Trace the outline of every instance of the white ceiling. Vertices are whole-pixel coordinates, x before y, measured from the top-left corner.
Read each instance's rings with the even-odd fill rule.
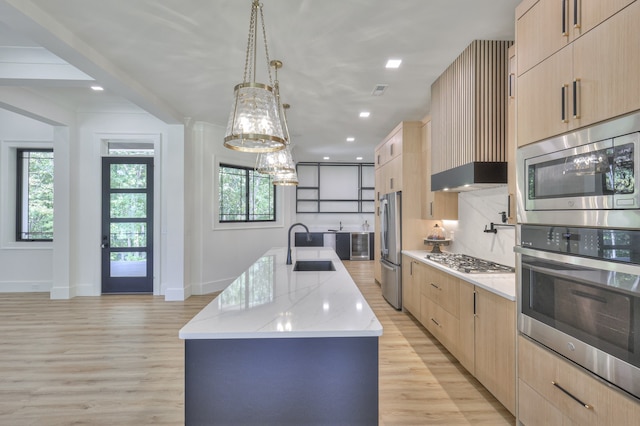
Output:
[[[225,126],[231,105],[234,86],[242,80],[251,4],[249,0],[0,0],[0,85],[25,87],[75,111],[135,111],[140,107],[168,123],[181,123],[187,118]],[[296,161],[321,161],[326,154],[334,161],[355,161],[356,156],[363,156],[365,161],[373,161],[373,147],[402,120],[421,120],[429,111],[430,85],[473,39],[514,39],[514,10],[520,0],[262,0],[270,57],[285,63],[278,74],[283,102],[291,104],[288,117]],[[266,61],[262,50],[258,49],[259,80],[265,81]],[[384,66],[388,58],[399,58],[404,61],[398,70],[386,70]],[[371,93],[376,84],[390,85],[382,97],[373,97]],[[105,92],[94,93],[86,88],[93,83],[88,75],[106,88]],[[369,119],[360,119],[358,115],[363,109],[372,112]],[[356,137],[356,142],[345,142],[348,136]]]

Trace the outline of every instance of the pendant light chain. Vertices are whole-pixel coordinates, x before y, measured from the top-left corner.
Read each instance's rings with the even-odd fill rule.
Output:
[[[270,60],[267,42],[265,24],[263,14],[263,8],[261,3],[260,6],[260,16],[262,27],[263,38],[267,65],[269,81],[269,85],[272,86],[273,84],[272,76],[271,71]]]
[[[258,6],[258,1],[253,1],[252,8],[250,18],[250,22],[247,45],[245,58],[245,62],[243,78],[243,82],[247,83],[247,76],[249,75],[252,80],[255,81],[255,73],[253,64],[255,63],[255,43],[256,23],[256,19],[257,15],[256,10]],[[251,51],[254,57],[250,60]]]

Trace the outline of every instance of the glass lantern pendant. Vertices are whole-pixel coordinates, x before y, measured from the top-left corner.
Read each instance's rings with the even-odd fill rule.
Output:
[[[262,6],[258,0],[253,0],[251,13],[243,82],[234,87],[234,102],[228,120],[224,141],[224,146],[232,150],[255,153],[279,151],[285,148],[285,139],[275,92],[272,81]],[[269,84],[256,83],[256,59],[257,21],[259,16],[261,22],[266,58],[266,64],[269,80]],[[247,81],[249,76],[252,81]]]

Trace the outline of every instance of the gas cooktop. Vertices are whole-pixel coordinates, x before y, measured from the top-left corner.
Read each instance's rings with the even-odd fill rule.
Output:
[[[485,260],[462,254],[446,253],[428,253],[425,257],[430,260],[460,272],[469,273],[511,273],[516,272],[514,268]]]

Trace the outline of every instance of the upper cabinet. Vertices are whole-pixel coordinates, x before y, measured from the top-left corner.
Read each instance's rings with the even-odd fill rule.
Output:
[[[640,59],[638,52],[638,40],[640,36],[640,2],[627,0],[569,1],[539,0],[523,2],[517,9],[516,38],[518,80],[517,113],[517,144],[521,146],[640,109],[640,80],[637,75]]]
[[[508,193],[507,218],[509,224],[516,224],[517,220],[516,213],[516,195],[517,191],[516,178],[516,157],[517,147],[515,131],[516,121],[516,81],[516,67],[515,44],[508,49],[509,57],[508,92],[507,111],[507,149]]]
[[[431,90],[432,138],[431,159],[432,177],[431,190],[455,189],[471,185],[488,184],[507,184],[506,147],[507,142],[506,127],[506,118],[508,49],[512,41],[476,40],[470,44],[433,84]]]
[[[423,120],[422,133],[422,172],[423,188],[422,193],[423,197],[422,210],[422,218],[426,220],[458,220],[458,192],[435,192],[431,190],[431,128],[432,124],[429,116]]]

